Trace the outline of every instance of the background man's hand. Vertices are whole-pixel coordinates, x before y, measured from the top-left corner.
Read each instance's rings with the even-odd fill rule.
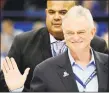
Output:
[[[21,74],[14,59],[15,58],[11,58],[7,57],[5,59],[1,64],[1,68],[3,72],[6,83],[10,91],[11,89],[11,91],[22,87],[23,87],[25,82],[30,69],[31,68],[27,68],[22,76],[22,74]]]

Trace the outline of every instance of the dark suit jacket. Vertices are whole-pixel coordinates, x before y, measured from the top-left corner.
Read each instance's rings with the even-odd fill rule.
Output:
[[[33,71],[36,65],[48,58],[51,57],[52,57],[51,49],[50,44],[50,39],[49,34],[47,30],[47,28],[43,28],[38,31],[30,31],[19,35],[15,37],[14,41],[10,50],[8,54],[9,57],[14,57],[19,69],[22,74],[23,74],[24,70],[28,67],[30,67],[30,71],[26,81],[25,85],[29,90],[30,84],[30,82],[32,78]],[[95,36],[93,40],[92,41],[91,45],[96,51],[105,52],[106,46],[106,44],[104,40],[96,36]],[[1,79],[2,80],[0,84],[0,91],[8,91],[8,88],[7,90],[4,80],[3,75],[4,74],[0,73]]]
[[[36,67],[34,71],[33,76],[30,87],[31,87],[31,91],[34,92],[40,91],[41,92],[79,92],[78,88],[77,87],[76,81],[74,80],[74,76],[70,62],[67,51],[61,55],[58,55],[60,56],[50,58],[44,61],[38,65]],[[108,71],[107,65],[108,61],[108,55],[103,54],[98,52],[94,52],[95,61],[97,70],[98,82],[99,92],[102,92],[107,91],[107,87]],[[69,75],[65,77],[63,77],[63,74],[65,71],[69,73]]]

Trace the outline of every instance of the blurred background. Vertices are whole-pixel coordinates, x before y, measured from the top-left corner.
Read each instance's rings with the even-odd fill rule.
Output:
[[[36,29],[36,31],[42,27],[46,26],[45,25],[45,16],[46,18],[45,12],[46,4],[46,0],[0,0],[1,15],[0,20],[1,18],[1,27],[0,31],[1,35],[1,59],[6,56],[9,50],[14,38],[17,34],[19,34],[23,32],[29,31],[33,29]],[[109,16],[108,8],[108,4],[109,6],[108,0],[76,0],[77,4],[80,4],[89,9],[90,9],[91,12],[94,18],[95,24],[97,28],[97,30],[96,35],[97,35],[105,39],[108,46],[108,14]]]

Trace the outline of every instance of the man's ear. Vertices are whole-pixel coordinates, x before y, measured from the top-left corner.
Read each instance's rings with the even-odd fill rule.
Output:
[[[96,33],[96,28],[94,28],[91,30],[92,40],[95,35]]]
[[[46,7],[45,12],[47,15],[48,10]]]

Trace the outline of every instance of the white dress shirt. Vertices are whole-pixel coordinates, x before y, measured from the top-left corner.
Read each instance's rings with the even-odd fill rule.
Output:
[[[74,73],[75,73],[82,82],[85,83],[86,81],[89,77],[94,71],[96,69],[94,56],[93,53],[92,49],[91,51],[91,59],[88,65],[84,68],[80,65],[76,63],[75,62],[75,61],[71,55],[69,49],[68,50],[68,55],[72,66],[73,72]],[[98,80],[97,75],[94,77],[93,78],[86,86],[86,88],[85,88],[76,80],[77,85],[79,90],[79,92],[98,92]]]

